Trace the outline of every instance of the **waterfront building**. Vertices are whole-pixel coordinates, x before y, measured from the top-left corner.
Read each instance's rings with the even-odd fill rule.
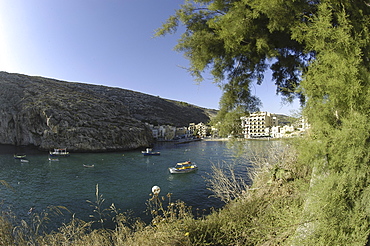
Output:
[[[298,123],[298,127],[297,127],[299,131],[303,132],[307,131],[310,127],[310,125],[308,123],[306,118],[302,117],[301,117]]]
[[[201,122],[197,124],[193,123],[190,123],[188,129],[190,135],[196,135],[200,137],[206,137],[209,129],[209,127],[205,124]]]
[[[276,115],[266,112],[256,112],[247,116],[241,117],[242,127],[242,131],[245,138],[259,138],[264,137],[281,138],[285,138],[304,135],[310,127],[305,118],[301,118],[292,124],[291,124],[290,120],[287,120],[287,117],[283,115]]]
[[[171,140],[175,137],[176,131],[176,127],[168,125],[163,125],[155,126],[151,124],[147,124],[150,128],[152,130],[153,138],[158,139],[167,140]]]
[[[211,136],[214,138],[218,138],[219,136],[219,131],[217,127],[212,126],[211,129]]]
[[[146,123],[152,131],[153,137],[154,138],[160,140],[172,140],[176,138],[187,138],[192,137],[196,135],[200,137],[206,137],[208,134],[209,127],[205,124],[201,122],[197,124],[193,123],[189,123],[189,127],[184,126],[182,127],[178,127],[167,125],[163,125],[155,126],[151,124]]]
[[[152,127],[151,128],[153,136],[154,139],[158,139],[159,135],[159,127],[154,126]]]
[[[201,137],[205,137],[207,136],[207,132],[208,128],[205,124],[201,122],[202,123],[198,123],[196,126],[197,131],[198,129],[198,135]]]
[[[242,132],[245,138],[251,138],[270,137],[272,127],[277,126],[278,122],[278,120],[276,116],[268,112],[256,112],[251,114],[247,117],[248,116],[241,117],[242,127]]]
[[[196,124],[194,123],[189,123],[188,130],[189,135],[192,135],[190,136],[194,135],[194,133],[196,130]]]
[[[280,131],[281,126],[275,126],[271,127],[271,137],[276,138],[280,138],[282,137]]]
[[[282,126],[275,126],[271,128],[270,136],[274,138],[286,138],[291,137],[297,134],[295,127],[292,125],[286,125]]]
[[[177,127],[176,130],[176,137],[182,138],[186,138],[187,136],[187,128],[185,127]]]

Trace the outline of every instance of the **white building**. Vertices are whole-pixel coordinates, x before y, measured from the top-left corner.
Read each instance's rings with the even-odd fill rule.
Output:
[[[294,127],[295,126],[290,125],[286,125],[284,126],[275,126],[271,128],[271,132],[270,136],[274,138],[283,138],[292,137],[293,135],[296,131]]]
[[[276,138],[281,138],[281,135],[280,130],[281,126],[273,126],[271,129],[271,137]]]
[[[189,135],[194,135],[195,132],[199,137],[206,137],[207,135],[208,130],[208,126],[205,124],[201,122],[197,124],[193,123],[190,123],[188,129]]]
[[[188,129],[188,133],[191,137],[193,135],[196,130],[196,124],[194,123],[189,123]]]
[[[187,127],[177,127],[176,130],[176,137],[183,138],[189,137],[187,135],[188,129],[187,131]]]
[[[176,127],[168,125],[164,125],[156,126],[149,124],[147,124],[150,128],[152,130],[153,138],[158,139],[170,140],[174,138],[175,136],[176,131]]]
[[[196,126],[199,131],[198,130],[198,135],[201,137],[205,137],[207,136],[207,132],[208,128],[205,124],[201,122],[202,123],[198,123]]]
[[[271,130],[273,126],[277,126],[278,122],[278,120],[275,116],[270,113],[266,112],[256,112],[249,115],[251,116],[248,117],[241,117],[243,134],[245,138],[250,138],[269,137],[271,133]]]
[[[300,118],[298,127],[297,127],[299,131],[305,132],[306,131],[310,128],[310,126],[307,121],[306,118],[302,117],[303,118]]]

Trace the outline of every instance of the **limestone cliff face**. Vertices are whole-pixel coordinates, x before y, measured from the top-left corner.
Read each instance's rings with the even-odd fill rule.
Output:
[[[121,89],[77,83],[64,82],[52,79],[0,72],[0,144],[25,145],[33,145],[45,150],[60,147],[66,147],[72,151],[101,151],[133,149],[153,144],[152,134],[149,128],[145,125],[144,121],[148,122],[167,123],[178,124],[171,121],[171,117],[163,117],[156,111],[173,115],[178,121],[176,116],[182,112],[175,112],[165,113],[166,107],[155,105],[156,99],[168,106],[167,103],[175,108],[170,110],[176,110],[176,103],[144,94]],[[199,111],[197,107],[193,114],[190,109],[188,115],[190,122],[194,117],[199,118]],[[206,120],[208,116],[203,112],[200,116]],[[153,107],[159,107],[153,111]]]

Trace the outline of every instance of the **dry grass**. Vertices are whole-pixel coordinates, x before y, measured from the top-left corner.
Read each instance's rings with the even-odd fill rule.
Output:
[[[211,169],[212,169],[211,178],[207,178],[208,183],[210,188],[209,188],[214,194],[213,196],[221,199],[222,202],[228,203],[232,200],[237,198],[241,196],[245,192],[249,189],[249,187],[246,182],[246,181],[243,177],[239,177],[235,174],[234,165],[228,164],[221,166],[219,163],[218,165],[212,164]]]
[[[13,245],[14,239],[12,234],[13,226],[6,218],[5,216],[0,216],[0,245]]]

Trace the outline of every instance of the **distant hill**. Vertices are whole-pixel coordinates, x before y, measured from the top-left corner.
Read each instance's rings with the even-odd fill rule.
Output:
[[[275,114],[275,115],[278,119],[279,125],[281,125],[282,126],[291,124],[292,117],[282,114]]]
[[[185,126],[192,122],[208,122],[211,117],[216,114],[216,110],[202,108],[182,102],[170,100],[124,89],[80,83],[68,82],[47,78],[0,72],[0,144],[25,145],[33,145],[45,150],[61,147],[66,147],[73,151],[104,151],[133,149],[153,144],[152,133],[145,123],[156,124],[168,124],[176,126]]]

